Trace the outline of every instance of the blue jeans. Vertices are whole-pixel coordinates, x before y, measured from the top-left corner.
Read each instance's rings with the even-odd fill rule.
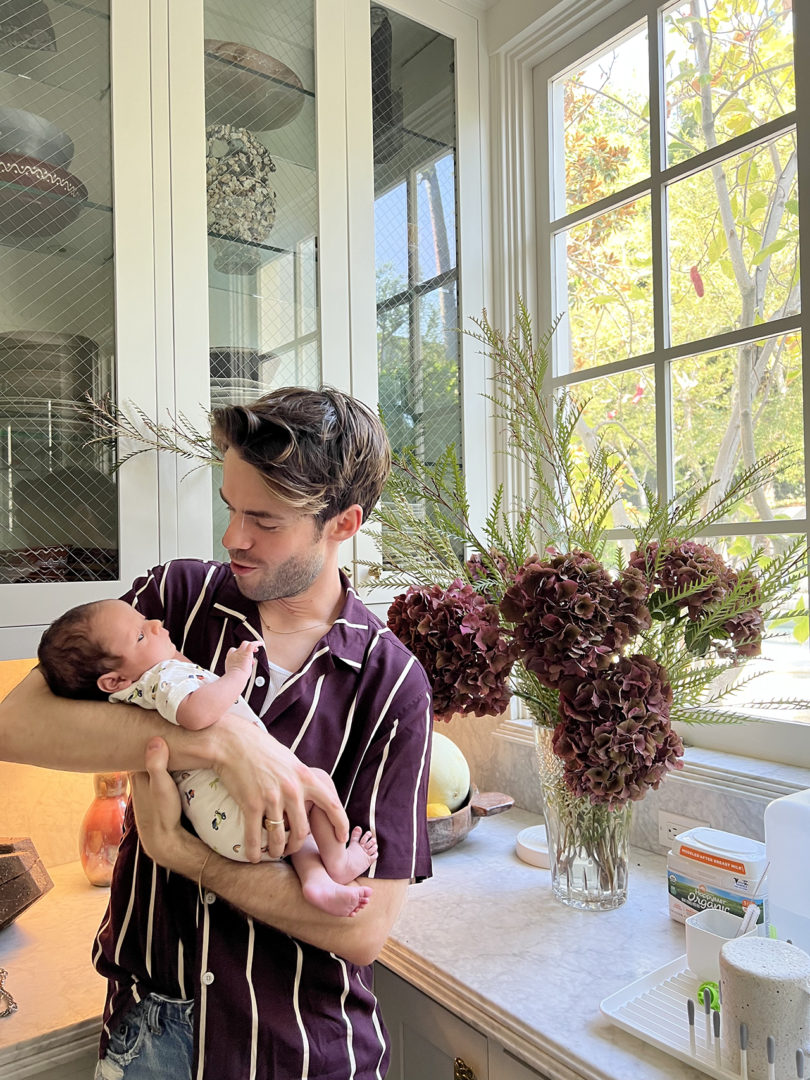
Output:
[[[94,1080],[156,1080],[167,1077],[177,1080],[191,1080],[193,1052],[193,1001],[173,1001],[156,994],[151,994],[134,1006],[112,1033],[105,1057],[98,1062]]]

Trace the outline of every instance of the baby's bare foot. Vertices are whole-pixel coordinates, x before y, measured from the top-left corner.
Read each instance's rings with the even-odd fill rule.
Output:
[[[378,847],[375,835],[370,831],[363,832],[359,826],[353,829],[344,855],[344,865],[340,877],[336,876],[336,880],[343,880],[346,884],[362,874],[376,861],[378,854]]]
[[[343,917],[350,917],[355,915],[368,904],[372,891],[371,887],[367,886],[341,885],[334,882],[320,880],[316,883],[306,883],[303,887],[304,896],[312,905],[332,915]]]

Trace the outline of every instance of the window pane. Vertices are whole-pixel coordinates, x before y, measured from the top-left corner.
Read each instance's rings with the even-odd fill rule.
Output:
[[[713,491],[721,492],[748,464],[786,446],[792,451],[790,458],[779,466],[775,480],[752,499],[738,506],[729,520],[740,521],[771,519],[775,517],[802,518],[805,513],[803,405],[800,334],[769,338],[736,348],[675,361],[672,366],[673,438],[677,492],[693,484],[702,485],[715,480]]]
[[[620,480],[621,499],[614,507],[606,528],[618,528],[644,519],[646,511],[642,483],[656,491],[655,383],[653,367],[645,367],[577,384],[571,391],[575,400],[587,403],[576,431],[584,451],[591,451],[601,438],[606,449],[613,451],[624,464]]]
[[[372,106],[373,110],[379,402],[395,451],[410,447],[426,460],[434,460],[449,443],[461,445],[461,427],[458,328],[454,41],[382,6],[371,5]]]
[[[93,4],[3,4],[3,39],[0,51],[0,152],[0,457],[0,583],[106,581],[118,578],[118,498],[113,448],[92,442],[97,432],[82,408],[87,394],[97,401],[114,392],[115,318],[110,88],[110,3],[100,0]]]
[[[554,216],[587,206],[649,175],[649,99],[646,31],[638,31],[554,84],[554,99],[560,109],[554,113],[557,136],[562,135],[565,149],[564,206],[559,205]]]
[[[668,190],[669,222],[670,314],[673,344],[683,342],[799,312],[799,214],[798,210],[796,136],[792,133],[738,155],[674,184]]]
[[[567,287],[567,306],[570,331],[571,370],[579,370],[650,352],[653,347],[653,301],[651,251],[650,199],[644,197],[575,227],[565,233],[568,278]]]
[[[794,699],[806,701],[810,698],[810,640],[808,636],[808,597],[806,584],[785,600],[783,610],[786,614],[794,609],[803,609],[805,614],[787,618],[773,618],[766,627],[761,658],[746,661],[745,678],[757,671],[757,677],[729,695],[723,704],[743,708],[751,703]],[[752,536],[741,535],[698,539],[719,553],[730,566],[738,570],[757,549],[762,549],[766,560],[779,555],[788,549],[794,536],[766,535]],[[755,715],[770,717],[775,720],[791,720],[810,724],[810,710],[773,710],[758,708]]]
[[[745,0],[703,0],[701,4],[679,3],[664,14],[664,40],[668,161],[670,165],[749,131],[795,108],[792,8],[791,0],[758,4]]]

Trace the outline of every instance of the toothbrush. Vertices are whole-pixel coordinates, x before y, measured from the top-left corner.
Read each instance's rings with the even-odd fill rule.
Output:
[[[739,1036],[740,1048],[740,1074],[741,1080],[748,1080],[747,1046],[748,1042],[748,1030],[747,1026],[744,1022],[740,1024]]]
[[[691,998],[687,1000],[687,1011],[689,1027],[690,1051],[692,1055],[696,1054],[695,1016],[695,1001]]]
[[[768,1036],[766,1040],[766,1049],[768,1065],[768,1080],[775,1080],[775,1041],[772,1036]]]
[[[715,1064],[718,1070],[721,1068],[721,1056],[720,1027],[721,1017],[719,1011],[715,1010],[712,1016],[714,1040]]]
[[[705,1028],[706,1044],[707,1050],[711,1043],[712,1024],[711,1013],[711,991],[706,987],[703,992],[703,999],[705,1022]]]
[[[796,1051],[796,1072],[797,1080],[804,1080],[804,1069],[805,1059],[803,1051],[800,1049]]]

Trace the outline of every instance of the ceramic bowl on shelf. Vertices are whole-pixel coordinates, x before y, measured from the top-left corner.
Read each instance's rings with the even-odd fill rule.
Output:
[[[207,39],[204,44],[205,56],[205,90],[206,120],[208,124],[230,124],[258,131],[265,131],[282,127],[297,117],[303,107],[306,95],[301,81],[294,71],[275,58],[240,43]]]
[[[75,176],[60,167],[23,155],[3,152],[0,156],[0,237],[8,239],[21,239],[50,236],[62,230],[77,218],[88,195],[87,189]]]
[[[0,107],[0,154],[15,153],[66,169],[70,164],[74,151],[74,144],[69,136],[46,118],[24,110],[10,107]]]

